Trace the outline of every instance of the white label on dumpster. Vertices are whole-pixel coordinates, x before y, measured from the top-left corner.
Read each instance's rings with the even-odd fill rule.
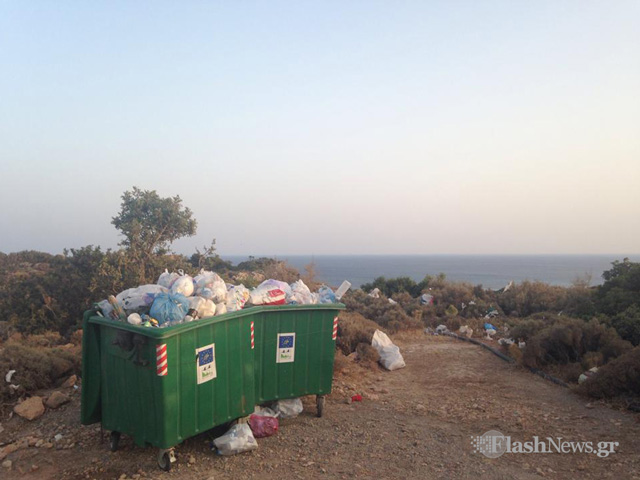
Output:
[[[295,333],[282,333],[278,334],[277,341],[277,354],[276,363],[287,363],[294,362],[295,350]]]
[[[197,384],[202,384],[217,377],[215,358],[215,343],[207,346],[196,349]]]

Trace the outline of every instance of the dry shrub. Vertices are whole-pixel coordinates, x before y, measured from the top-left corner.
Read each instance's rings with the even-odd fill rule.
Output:
[[[263,272],[266,278],[270,278],[275,279],[289,283],[292,283],[298,280],[300,277],[299,271],[290,265],[285,261],[277,261],[269,264],[265,267]]]
[[[367,368],[376,368],[378,362],[380,358],[378,351],[368,343],[361,343],[356,346],[356,351],[359,364]]]
[[[533,282],[527,281],[512,286],[509,290],[498,295],[498,304],[505,314],[510,315],[526,317],[538,312],[554,311],[557,312],[562,311],[567,302],[567,289],[559,286],[552,286],[542,282],[537,281]]]
[[[374,298],[370,297],[361,290],[357,290],[344,296],[342,300],[346,305],[348,310],[357,312],[393,333],[403,330],[421,328],[424,326],[422,319],[417,316],[410,316],[399,303],[395,304],[390,303],[386,297]]]
[[[37,344],[47,336],[38,336],[37,340],[27,336],[22,342],[10,341],[0,349],[0,371],[3,375],[10,370],[16,370],[11,383],[21,386],[17,394],[36,392],[36,390],[50,388],[56,385],[61,379],[74,373],[79,375],[81,368],[81,351],[80,347],[67,348],[43,346]],[[0,384],[0,400],[5,401],[17,396],[11,394],[9,386],[4,380]]]
[[[578,387],[578,391],[587,395],[598,398],[609,398],[621,395],[640,395],[640,347],[635,347],[629,351],[600,368],[590,379]]]
[[[548,365],[564,365],[577,362],[582,362],[585,355],[590,352],[598,352],[602,355],[602,359],[605,363],[631,349],[631,344],[620,338],[615,330],[601,324],[596,320],[585,322],[581,320],[568,318],[562,318],[558,322],[546,327],[529,338],[524,353],[524,365],[538,368]]]
[[[346,355],[355,351],[359,343],[366,343],[370,344],[375,330],[380,328],[378,324],[365,318],[357,312],[341,312],[339,317],[338,326],[338,331],[336,343],[339,350]]]
[[[334,363],[334,368],[333,366],[334,373],[340,373],[344,371],[348,366],[350,362],[340,349],[335,352]]]
[[[508,347],[508,353],[518,364],[522,364],[523,360],[523,355],[522,351],[518,346],[516,343],[512,344]]]
[[[457,317],[449,317],[451,318],[447,318],[445,324],[450,331],[457,331],[461,326],[461,320]]]

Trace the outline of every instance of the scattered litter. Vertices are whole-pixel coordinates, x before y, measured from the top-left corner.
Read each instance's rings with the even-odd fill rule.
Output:
[[[273,408],[272,409],[279,417],[284,419],[297,417],[303,410],[303,406],[302,402],[300,398],[296,398],[294,399],[285,399],[279,400],[273,404]]]
[[[382,292],[378,289],[380,288],[375,288],[367,295],[370,297],[375,298],[379,298],[381,293]]]
[[[262,438],[274,435],[278,430],[279,426],[279,422],[277,417],[272,416],[264,416],[253,414],[250,415],[248,423],[255,438]]]
[[[420,303],[423,305],[432,305],[433,303],[433,295],[424,293],[426,294],[422,294],[420,298]]]
[[[351,396],[351,401],[354,402],[361,402],[363,397],[359,394],[358,394]]]
[[[280,413],[277,413],[271,409],[267,407],[255,406],[254,410],[254,414],[256,415],[263,416],[278,417]]]
[[[441,324],[437,326],[435,332],[437,335],[441,335],[450,333],[448,328],[446,325],[442,324]]]
[[[372,340],[372,345],[378,352],[380,356],[380,360],[379,361],[384,368],[391,371],[405,367],[406,365],[398,347],[392,342],[386,334],[379,330],[375,330]]]
[[[466,336],[467,338],[471,338],[473,334],[473,329],[466,325],[462,326],[461,326],[459,330],[460,335]]]
[[[244,452],[253,450],[258,448],[258,444],[254,436],[250,427],[247,423],[239,423],[235,425],[224,435],[215,439],[213,442],[219,455],[233,455]]]
[[[397,304],[397,302],[391,298],[389,298],[388,301],[389,304],[395,304],[393,305]]]
[[[585,382],[589,379],[598,371],[598,367],[594,367],[581,374],[578,379],[578,383],[581,384]]]
[[[505,338],[501,338],[498,340],[498,344],[502,346],[509,346],[514,344],[515,343],[513,339]]]
[[[524,349],[526,346],[526,342],[524,341],[520,341],[518,342],[518,346],[520,349]]]
[[[490,319],[499,316],[499,314],[498,310],[494,307],[490,307],[484,317],[484,319]]]
[[[5,375],[5,379],[7,383],[11,383],[12,376],[16,373],[16,370],[9,370],[7,374]]]
[[[57,434],[54,436],[54,440],[57,442],[61,440],[62,440],[63,436],[62,434]]]

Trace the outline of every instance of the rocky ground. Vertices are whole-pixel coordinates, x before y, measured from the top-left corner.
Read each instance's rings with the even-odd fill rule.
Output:
[[[408,367],[394,372],[366,369],[351,361],[336,376],[324,418],[316,418],[314,398],[305,398],[305,411],[298,418],[282,421],[278,435],[259,440],[259,450],[231,457],[220,457],[211,452],[209,445],[212,437],[224,432],[212,432],[190,439],[176,449],[178,460],[170,473],[161,472],[156,465],[155,450],[136,447],[130,439],[123,437],[119,452],[109,452],[107,434],[101,439],[99,426],[79,425],[80,389],[72,380],[56,394],[42,391],[41,398],[49,404],[42,415],[36,399],[29,409],[36,418],[29,421],[15,414],[0,421],[0,478],[33,479],[119,479],[156,478],[206,479],[259,478],[472,478],[517,479],[562,478],[640,478],[640,424],[638,415],[589,401],[515,366],[506,363],[477,346],[447,338],[426,336],[421,333],[408,333],[394,337],[405,358]],[[604,459],[592,454],[523,454],[507,453],[494,460],[472,451],[471,438],[495,429],[519,441],[530,440],[534,437],[560,437],[568,441],[618,441],[617,452]],[[349,402],[354,394],[362,394],[362,402]]]

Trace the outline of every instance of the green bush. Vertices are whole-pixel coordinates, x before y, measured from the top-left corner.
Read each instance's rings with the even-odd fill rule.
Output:
[[[635,347],[602,367],[589,379],[577,388],[579,392],[596,398],[609,398],[627,394],[640,395],[640,347]]]

